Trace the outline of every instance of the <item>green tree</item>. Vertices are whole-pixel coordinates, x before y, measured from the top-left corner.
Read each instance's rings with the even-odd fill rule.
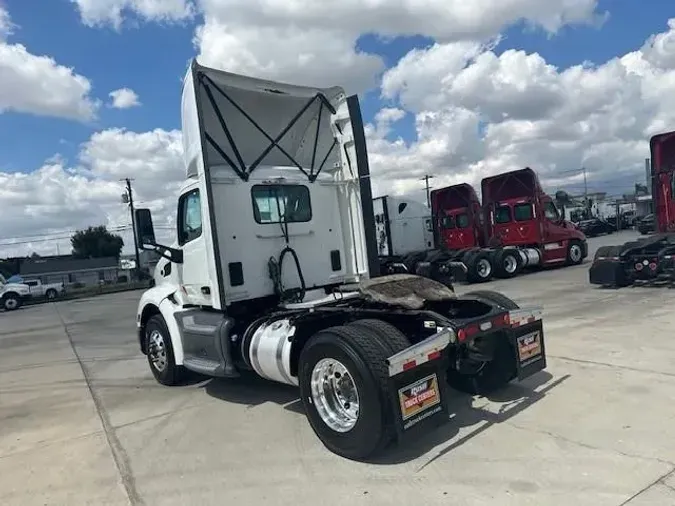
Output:
[[[71,237],[72,255],[76,258],[87,258],[114,257],[119,259],[124,243],[123,239],[118,235],[113,234],[107,230],[106,226],[89,227],[85,230],[79,230]]]

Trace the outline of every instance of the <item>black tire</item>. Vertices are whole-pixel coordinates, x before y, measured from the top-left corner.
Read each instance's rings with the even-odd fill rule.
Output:
[[[594,261],[596,260],[600,257],[608,257],[613,256],[610,254],[614,252],[615,246],[600,246],[596,251],[594,257]]]
[[[379,339],[389,350],[392,355],[397,353],[409,347],[410,343],[404,334],[394,326],[384,321],[376,319],[361,319],[350,323],[348,326],[357,329],[361,329],[377,335]]]
[[[478,251],[466,253],[464,262],[467,268],[467,281],[470,283],[480,283],[490,281],[494,273],[494,268],[493,261],[490,254],[485,251]],[[485,271],[481,270],[481,267],[485,267]]]
[[[156,314],[149,319],[145,326],[145,333],[147,356],[148,364],[156,380],[161,384],[167,386],[173,386],[181,383],[185,375],[185,368],[176,364],[170,334],[164,318],[160,315]],[[154,331],[159,333],[164,344],[165,365],[163,369],[158,368],[153,362],[151,350],[151,337]]]
[[[22,304],[22,299],[18,294],[10,292],[5,294],[2,298],[2,308],[6,311],[11,311],[16,310],[20,308]]]
[[[45,294],[46,299],[48,300],[52,300],[56,298],[58,294],[56,290],[54,289],[48,289]]]
[[[580,241],[575,239],[569,241],[566,257],[566,265],[571,266],[576,265],[580,265],[583,261],[583,247]]]
[[[511,248],[496,252],[495,257],[495,262],[494,266],[495,272],[495,276],[504,279],[514,278],[522,269],[522,258],[518,250]]]
[[[501,293],[489,290],[479,290],[466,293],[462,297],[472,297],[495,305],[507,310],[512,310],[519,309],[519,305],[506,296]]]
[[[381,342],[377,335],[363,327],[358,329],[347,326],[339,326],[322,330],[313,336],[302,349],[299,359],[298,375],[301,399],[310,425],[317,436],[330,451],[343,457],[354,460],[363,460],[380,452],[393,440],[395,429],[388,385],[388,369],[385,361],[390,352]],[[346,367],[352,377],[358,393],[359,403],[359,412],[354,426],[346,432],[339,432],[328,426],[319,413],[312,396],[311,381],[313,368],[320,360],[331,358],[338,361]]]
[[[485,339],[493,339],[494,349],[493,360],[484,364],[480,370],[473,374],[461,373],[452,367],[448,369],[447,380],[449,385],[454,389],[474,395],[479,394],[484,395],[501,388],[514,378],[516,374],[516,359],[515,352],[506,335],[500,334],[489,336]],[[519,305],[508,297],[501,293],[489,290],[479,290],[466,293],[461,297],[468,298],[474,298],[506,310],[512,310],[519,309]]]

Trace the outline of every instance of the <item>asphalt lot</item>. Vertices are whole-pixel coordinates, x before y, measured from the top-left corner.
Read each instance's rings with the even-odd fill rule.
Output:
[[[205,505],[217,504],[274,505],[417,505],[675,506],[675,345],[670,308],[675,300],[675,291],[663,288],[596,289],[587,283],[588,265],[541,272],[487,285],[457,288],[460,293],[479,288],[499,289],[521,304],[543,304],[549,364],[548,370],[489,399],[455,395],[452,402],[454,417],[445,427],[412,444],[393,450],[377,464],[361,464],[343,460],[328,452],[316,439],[298,406],[296,389],[254,380],[206,380],[182,387],[168,388],[157,385],[137,347],[134,320],[139,291],[23,308],[13,313],[0,313],[0,505]],[[592,248],[631,239],[633,232],[590,239]]]

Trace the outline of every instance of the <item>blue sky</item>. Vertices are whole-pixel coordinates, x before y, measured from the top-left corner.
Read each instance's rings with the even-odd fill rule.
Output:
[[[137,92],[144,107],[119,110],[102,106],[96,123],[85,124],[63,119],[40,117],[10,112],[0,115],[0,136],[2,143],[1,168],[10,171],[30,171],[40,166],[44,160],[58,152],[74,163],[79,146],[95,131],[117,126],[136,131],[146,131],[157,127],[171,129],[179,127],[180,86],[186,62],[195,55],[192,39],[197,21],[181,25],[164,26],[152,23],[127,24],[120,34],[111,28],[88,28],[80,22],[79,14],[70,2],[63,0],[40,0],[40,11],[35,10],[36,1],[4,0],[15,24],[20,26],[8,42],[24,44],[32,54],[52,56],[60,64],[70,67],[93,82],[93,96],[107,102],[109,91],[126,86]],[[507,48],[523,49],[528,52],[538,52],[550,63],[563,68],[588,60],[599,63],[640,47],[649,34],[663,31],[668,14],[672,14],[672,5],[666,0],[651,0],[649,10],[634,2],[601,0],[599,11],[609,9],[612,13],[601,30],[591,27],[564,27],[558,35],[551,37],[539,30],[530,30],[519,24],[508,29],[497,53]],[[422,37],[402,38],[384,42],[373,36],[365,35],[358,43],[363,50],[383,54],[389,67],[412,48],[430,44],[431,40]],[[371,119],[380,107],[378,91],[374,89],[363,99],[364,118]],[[406,140],[414,139],[413,117],[409,115],[397,124],[392,136],[402,135]]]

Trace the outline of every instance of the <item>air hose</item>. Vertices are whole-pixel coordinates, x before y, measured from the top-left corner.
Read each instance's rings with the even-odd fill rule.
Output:
[[[284,212],[284,220],[279,222],[286,245],[280,254],[278,260],[271,256],[268,261],[268,265],[269,275],[273,282],[275,292],[282,303],[298,303],[303,301],[306,293],[306,286],[300,262],[297,253],[290,245],[288,229],[288,223]],[[290,253],[293,257],[300,282],[300,288],[288,289],[284,289],[282,280],[283,264],[283,260],[287,253]],[[275,188],[275,194],[278,213],[281,221],[281,211],[278,192]]]

